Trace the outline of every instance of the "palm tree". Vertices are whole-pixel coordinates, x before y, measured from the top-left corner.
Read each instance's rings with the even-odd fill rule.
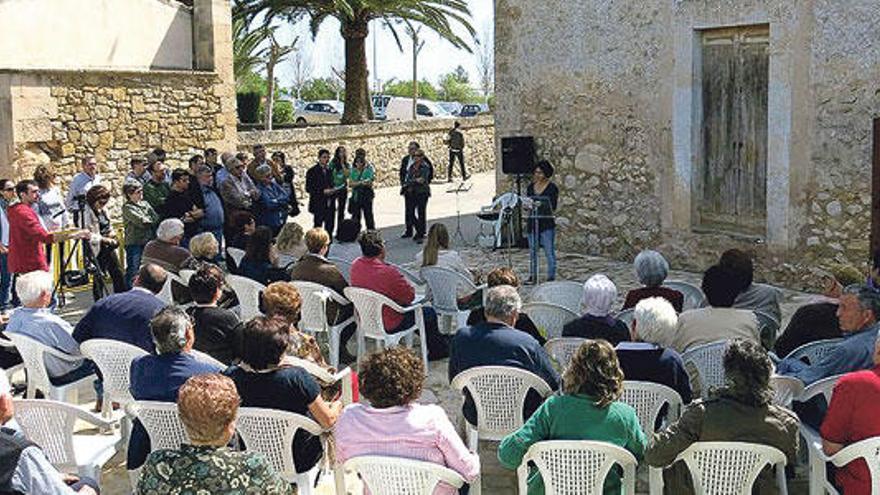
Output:
[[[266,26],[251,30],[248,21],[243,18],[234,18],[233,23],[233,54],[234,76],[237,84],[241,84],[245,77],[264,63],[268,48],[263,46],[271,32]]]
[[[345,108],[341,123],[349,124],[366,122],[371,115],[365,41],[369,31],[369,21],[379,18],[392,33],[398,45],[402,49],[394,20],[421,24],[434,31],[458,48],[471,51],[466,41],[453,31],[453,22],[462,26],[473,39],[475,32],[469,21],[470,13],[466,0],[236,0],[236,15],[251,19],[262,15],[263,22],[267,25],[277,18],[294,22],[306,14],[310,19],[311,32],[315,35],[323,21],[330,17],[338,19],[341,25],[340,33],[345,43]]]

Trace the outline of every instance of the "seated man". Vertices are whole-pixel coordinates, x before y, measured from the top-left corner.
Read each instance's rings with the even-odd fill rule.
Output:
[[[773,317],[777,322],[781,322],[781,315],[780,302],[782,298],[781,290],[768,285],[753,282],[754,274],[753,262],[751,256],[739,249],[730,249],[723,253],[718,264],[731,270],[739,281],[740,285],[740,290],[733,306],[734,308],[745,309],[753,311],[760,311]]]
[[[459,330],[451,340],[448,376],[450,383],[458,374],[471,368],[482,366],[507,366],[519,368],[534,373],[543,379],[553,391],[559,389],[559,377],[544,349],[530,336],[513,328],[521,307],[521,298],[512,286],[502,285],[488,289],[484,306],[485,322]],[[477,424],[476,407],[470,394],[466,392],[462,414],[472,426]],[[528,418],[541,404],[543,400],[537,392],[529,390],[524,407],[525,417]]]
[[[191,277],[189,281],[189,291],[196,305],[186,311],[194,320],[195,343],[195,349],[210,355],[216,359],[228,365],[240,358],[241,342],[241,329],[239,317],[230,310],[218,307],[217,303],[223,295],[224,275],[217,265],[203,264]]]
[[[168,218],[160,223],[156,231],[156,239],[151,240],[145,245],[141,260],[142,266],[149,263],[155,264],[176,275],[179,271],[192,257],[190,252],[180,245],[184,237],[185,228],[183,222],[176,218]]]
[[[326,258],[331,242],[329,233],[320,227],[308,230],[305,234],[304,240],[308,251],[297,263],[292,266],[289,272],[292,281],[304,281],[316,283],[331,288],[340,295],[344,297],[343,290],[350,285],[336,266]],[[327,320],[331,325],[340,323],[350,318],[353,314],[353,305],[341,306],[330,298],[327,303],[326,313]],[[340,362],[353,362],[355,357],[349,354],[346,348],[346,344],[356,329],[356,325],[352,323],[342,331],[340,342]]]
[[[385,262],[385,246],[379,230],[368,230],[360,233],[359,240],[363,256],[359,257],[351,266],[351,286],[365,288],[384,295],[402,306],[409,306],[415,299],[415,290],[397,268]],[[441,359],[448,356],[448,348],[446,342],[441,338],[438,331],[436,314],[432,308],[423,307],[429,360]],[[412,327],[415,321],[415,312],[410,312],[402,315],[386,306],[383,310],[383,322],[387,333],[395,333]]]
[[[875,343],[872,357],[874,365],[872,369],[846,374],[837,381],[829,407],[821,426],[820,432],[823,439],[823,451],[829,456],[834,455],[846,446],[868,438],[880,436],[880,424],[877,420],[880,415],[880,342]],[[834,484],[846,494],[871,494],[871,475],[864,460],[857,460],[836,470]]]
[[[734,273],[728,269],[717,264],[705,271],[702,283],[702,288],[710,307],[685,311],[679,316],[678,329],[670,346],[679,352],[683,352],[695,346],[723,340],[731,340],[735,338],[743,338],[757,343],[761,343],[757,318],[752,311],[732,308],[739,291],[739,285]]]
[[[16,289],[23,306],[14,311],[6,327],[6,333],[27,336],[53,349],[70,356],[75,359],[67,360],[49,355],[44,356],[45,365],[52,384],[57,386],[75,382],[96,372],[93,362],[83,359],[77,341],[71,336],[72,326],[48,308],[52,297],[53,285],[51,273],[38,270],[21,275],[16,279]]]
[[[73,332],[73,338],[79,343],[95,338],[118,340],[141,348],[150,353],[154,353],[154,345],[150,330],[150,321],[157,312],[166,305],[156,296],[164,286],[167,274],[163,268],[154,264],[143,264],[134,280],[134,287],[129,291],[108,296],[95,303],[77,324]]]

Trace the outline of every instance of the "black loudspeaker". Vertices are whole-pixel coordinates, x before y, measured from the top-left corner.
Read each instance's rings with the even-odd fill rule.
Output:
[[[502,169],[503,173],[512,175],[519,174],[532,174],[535,164],[535,151],[534,138],[531,136],[520,136],[518,137],[504,137],[501,139],[502,157]]]

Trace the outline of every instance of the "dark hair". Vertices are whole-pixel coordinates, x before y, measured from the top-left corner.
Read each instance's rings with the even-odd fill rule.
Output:
[[[242,334],[241,360],[255,370],[264,370],[278,364],[281,358],[287,349],[289,340],[289,324],[282,319],[258,316],[245,323]]]
[[[718,264],[727,268],[736,276],[740,286],[740,292],[750,286],[753,281],[754,271],[753,262],[751,256],[745,252],[738,249],[729,249],[722,254]]]
[[[361,365],[359,373],[359,389],[363,396],[367,398],[372,406],[378,408],[384,408],[407,405],[417,399],[421,394],[425,378],[423,362],[416,354],[406,347],[397,346],[369,354]]]
[[[231,215],[230,219],[230,223],[235,233],[241,233],[245,226],[255,221],[254,217],[250,212],[244,211],[236,211]]]
[[[216,156],[218,153],[217,149],[215,148],[206,148],[204,151],[204,156],[211,155],[212,155]]]
[[[343,146],[339,146],[335,149],[333,158],[337,163],[341,159],[340,155],[341,155],[343,151],[347,151],[345,147]]]
[[[27,179],[18,182],[15,187],[15,191],[18,195],[27,193],[29,186],[39,187],[36,181]]]
[[[286,164],[286,155],[284,152],[280,151],[276,151],[272,153],[271,158],[274,162],[279,157],[282,164]]]
[[[713,307],[732,307],[736,298],[740,292],[740,285],[741,281],[734,272],[727,267],[719,265],[714,265],[708,269],[704,273],[701,287],[709,303]]]
[[[130,165],[143,164],[147,163],[147,161],[146,157],[137,155],[130,158]]]
[[[455,121],[454,123],[454,127],[457,128],[461,126],[461,125],[459,121]]]
[[[360,245],[363,256],[372,258],[380,255],[384,247],[384,243],[381,234],[378,230],[367,230],[360,233],[358,237],[358,241]]]
[[[185,169],[177,168],[172,171],[171,178],[172,182],[176,182],[180,180],[185,177],[189,177],[190,175],[189,171]]]
[[[215,266],[210,264],[206,264],[198,269],[190,278],[188,285],[191,297],[196,303],[203,304],[207,304],[211,302],[215,295],[218,289],[222,287],[224,278],[221,270]]]
[[[506,267],[496,267],[487,274],[486,281],[489,288],[501,285],[509,285],[515,288],[520,287],[520,281],[516,273],[513,269]]]
[[[36,169],[34,173],[34,180],[38,183],[38,187],[42,189],[48,189],[50,184],[55,178],[55,174],[45,165],[39,165]]]
[[[86,201],[89,207],[94,208],[97,203],[102,200],[106,201],[110,199],[111,195],[109,190],[101,184],[92,186],[86,194]]]
[[[152,153],[156,158],[159,161],[165,161],[167,157],[167,153],[166,152],[163,148],[159,147],[156,147],[152,152]]]
[[[543,173],[548,179],[554,175],[554,169],[552,165],[546,160],[541,160],[535,165],[535,169],[541,169]]]
[[[0,179],[0,189],[5,189],[6,185],[9,183],[11,183],[13,185],[13,189],[15,186],[14,182],[10,179]]]
[[[258,144],[254,144],[252,148],[252,151],[255,152],[258,150],[265,150],[265,145],[260,143],[256,143]]]
[[[191,167],[199,163],[199,162],[204,160],[204,158],[202,155],[194,154],[196,155],[192,155],[188,161],[189,166]]]
[[[356,159],[358,157],[365,158],[367,154],[367,151],[363,148],[357,148],[355,151],[355,155]]]
[[[150,263],[146,263],[139,268],[137,277],[138,281],[137,285],[155,294],[159,294],[164,286],[167,278],[167,274],[166,270],[157,264]]]
[[[136,182],[126,182],[123,187],[123,194],[125,200],[130,200],[129,196],[136,191],[144,189],[140,182],[134,181]]]
[[[722,396],[729,397],[754,407],[763,406],[769,404],[772,398],[772,393],[769,379],[773,369],[773,365],[765,350],[756,343],[742,339],[735,339],[729,343],[723,358],[723,363],[727,385],[720,392]]]
[[[330,155],[330,151],[322,148],[318,152],[318,156],[319,160],[322,156],[326,155]]]
[[[353,219],[344,219],[339,225],[337,236],[337,240],[340,242],[353,242],[357,241],[358,235],[360,232],[361,227],[360,222]]]
[[[253,235],[251,235],[246,244],[246,255],[251,262],[268,262],[270,249],[272,242],[272,231],[269,227],[263,226],[258,226]]]

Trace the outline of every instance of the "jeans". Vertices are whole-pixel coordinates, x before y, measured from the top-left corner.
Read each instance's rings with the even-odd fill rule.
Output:
[[[538,266],[538,252],[539,246],[543,247],[547,262],[547,281],[555,280],[556,272],[555,239],[555,228],[540,231],[536,240],[533,232],[528,232],[528,239],[530,254],[530,278],[534,278],[537,283],[536,275]]]
[[[134,278],[138,271],[140,266],[142,255],[144,249],[144,245],[125,245],[126,259],[125,282],[128,287],[132,287]]]
[[[8,254],[0,254],[0,311],[10,309],[12,282],[12,276],[8,271]]]
[[[464,161],[464,157],[463,150],[451,150],[450,148],[449,155],[448,176],[448,180],[451,181],[453,177],[453,170],[456,157],[459,161],[461,172],[461,176],[463,181],[467,176]]]

